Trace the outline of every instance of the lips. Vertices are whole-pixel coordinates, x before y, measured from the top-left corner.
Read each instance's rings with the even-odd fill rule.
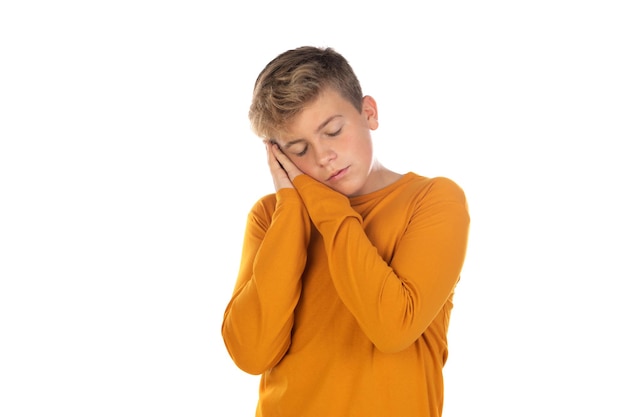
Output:
[[[336,171],[335,171],[328,177],[327,181],[331,181],[336,180],[342,177],[346,172],[348,168],[343,168],[343,169]]]

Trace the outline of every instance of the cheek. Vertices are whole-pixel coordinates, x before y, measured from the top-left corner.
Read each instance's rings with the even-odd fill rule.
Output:
[[[319,166],[313,158],[306,157],[304,158],[295,158],[291,159],[294,164],[301,171],[311,177],[319,181],[321,181],[325,179],[323,175],[321,175]]]
[[[291,160],[298,169],[308,175],[313,176],[315,165],[312,160],[308,160],[311,158],[290,158]]]

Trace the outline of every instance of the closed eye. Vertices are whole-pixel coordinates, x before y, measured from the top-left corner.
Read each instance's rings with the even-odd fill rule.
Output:
[[[303,150],[300,152],[296,153],[296,155],[300,157],[305,155],[308,149],[308,145],[306,146],[305,146]]]
[[[337,131],[330,133],[326,134],[329,136],[333,137],[337,136],[341,133],[342,129],[343,128],[339,128]]]

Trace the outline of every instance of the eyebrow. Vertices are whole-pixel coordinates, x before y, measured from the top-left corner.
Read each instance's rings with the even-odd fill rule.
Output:
[[[315,133],[318,133],[325,127],[333,120],[337,118],[341,117],[340,113],[329,117],[320,124],[315,131]],[[298,143],[305,141],[304,137],[303,138],[295,139],[290,141],[285,144],[284,148],[286,149]]]

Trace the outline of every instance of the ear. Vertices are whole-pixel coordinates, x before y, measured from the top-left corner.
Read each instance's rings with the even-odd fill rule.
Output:
[[[369,96],[364,96],[362,104],[362,116],[365,118],[370,130],[376,130],[379,124],[378,121],[378,115],[377,104],[373,97]]]

